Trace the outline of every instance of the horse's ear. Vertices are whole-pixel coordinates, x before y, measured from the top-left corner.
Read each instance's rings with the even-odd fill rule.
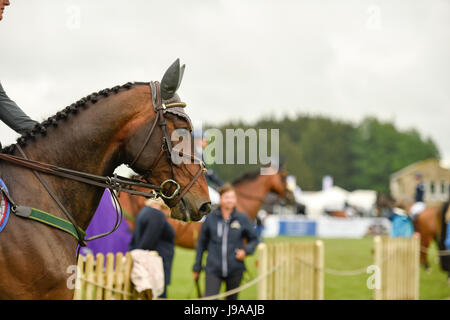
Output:
[[[161,95],[164,100],[168,100],[173,97],[180,85],[183,77],[185,66],[180,67],[180,63],[179,59],[175,59],[177,60],[168,68],[163,77],[161,83]]]

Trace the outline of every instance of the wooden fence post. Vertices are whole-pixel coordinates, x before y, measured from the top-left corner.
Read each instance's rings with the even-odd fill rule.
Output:
[[[315,264],[314,277],[314,282],[315,286],[314,291],[314,300],[324,300],[324,246],[322,240],[317,240],[315,243],[314,266]]]
[[[258,264],[258,275],[260,275],[264,274],[269,271],[268,270],[267,251],[267,245],[263,243],[260,243],[257,248]],[[258,287],[258,299],[261,300],[268,300],[267,293],[268,281],[267,277],[265,277],[259,282]]]
[[[267,275],[259,281],[258,288],[258,299],[266,300],[269,299],[324,299],[324,249],[323,242],[319,240],[314,242],[296,242],[260,244],[257,249],[258,255],[258,275]]]
[[[375,253],[374,262],[380,272],[381,284],[381,289],[374,288],[374,299],[379,300],[419,300],[420,249],[420,238],[416,236],[405,238],[400,237],[396,238],[392,238],[385,236],[376,236],[374,239],[374,247]]]

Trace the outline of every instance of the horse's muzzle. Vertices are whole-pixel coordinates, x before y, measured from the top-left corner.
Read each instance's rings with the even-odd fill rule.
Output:
[[[211,202],[209,201],[205,202],[200,206],[198,213],[202,217],[210,213],[211,209]]]

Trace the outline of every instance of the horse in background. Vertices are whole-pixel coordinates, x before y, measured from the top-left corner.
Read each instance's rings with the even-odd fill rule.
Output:
[[[420,260],[425,269],[429,270],[428,252],[430,244],[435,239],[437,243],[441,233],[441,219],[443,212],[443,205],[430,206],[428,207],[418,215],[414,223],[415,232],[420,233],[421,245]],[[377,208],[380,216],[387,217],[390,212],[393,212],[393,208],[399,208],[404,210],[408,213],[414,203],[405,199],[397,201],[388,195],[380,194],[377,197]]]
[[[432,241],[435,240],[437,244],[441,233],[440,223],[443,206],[443,204],[439,204],[441,205],[428,206],[418,215],[413,223],[415,231],[420,234],[421,244],[420,260],[425,269],[430,270],[430,267],[428,259],[428,253],[429,247]],[[412,201],[402,200],[397,203],[397,207],[401,208],[407,212],[410,212],[411,208],[414,204]]]
[[[279,170],[269,175],[261,175],[259,170],[245,174],[232,182],[236,190],[237,202],[237,210],[247,214],[252,222],[255,220],[258,212],[261,208],[265,199],[269,192],[273,192],[283,199],[289,202],[294,201],[293,193],[288,190],[286,183],[287,172],[284,168]],[[175,231],[176,236],[175,240],[177,245],[186,248],[194,249],[196,245],[202,226],[202,222],[184,222],[176,219],[168,218],[168,222],[171,224]],[[119,196],[119,201],[128,214],[135,217],[143,206],[145,201],[139,200],[135,196],[123,193]]]
[[[236,179],[232,183],[235,189],[237,200],[237,209],[242,212],[247,214],[250,220],[254,221],[266,198],[269,193],[274,193],[280,198],[284,199],[291,203],[296,200],[295,199],[292,192],[288,189],[286,184],[287,172],[283,167],[278,170],[271,168],[273,170],[270,174],[262,175],[259,170],[254,171],[247,173]]]

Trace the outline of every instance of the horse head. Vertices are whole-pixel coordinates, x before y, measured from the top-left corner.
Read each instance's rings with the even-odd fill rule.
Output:
[[[274,167],[270,167],[268,173],[269,173],[268,184],[271,192],[275,193],[280,197],[285,200],[290,204],[295,203],[295,198],[292,190],[290,190],[288,186],[287,181],[288,172],[284,167],[284,163],[280,161],[279,167],[276,171]]]
[[[162,187],[158,192],[165,202],[171,209],[171,216],[177,219],[187,221],[191,220],[198,221],[211,210],[208,187],[203,173],[204,169],[204,164],[193,156],[193,143],[191,137],[192,125],[190,119],[183,109],[184,106],[176,92],[181,82],[184,71],[184,64],[181,68],[178,58],[169,68],[164,75],[161,83],[150,83],[151,91],[151,102],[140,115],[142,121],[138,121],[138,126],[129,137],[125,150],[128,165],[144,179],[154,184]],[[159,146],[159,150],[155,155],[155,146]]]

